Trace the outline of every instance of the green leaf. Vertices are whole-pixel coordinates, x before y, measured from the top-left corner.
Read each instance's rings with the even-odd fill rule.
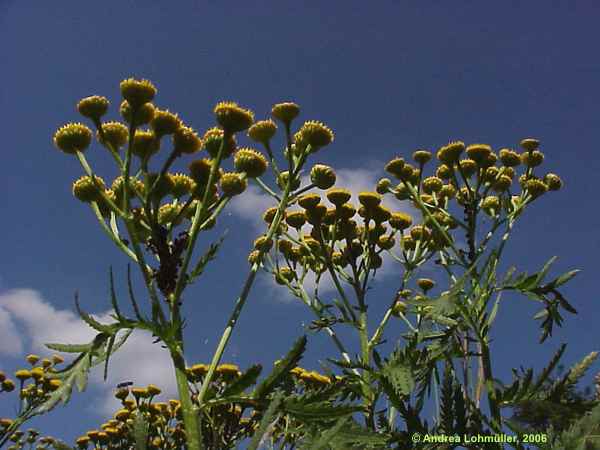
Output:
[[[205,254],[201,256],[198,262],[190,274],[188,283],[190,283],[196,278],[202,274],[207,264],[215,258],[226,236],[226,231],[221,238],[217,241],[211,244]]]
[[[338,420],[334,426],[329,428],[323,433],[321,433],[319,439],[314,442],[309,442],[306,446],[302,446],[300,450],[321,450],[329,448],[329,444],[333,441],[335,436],[340,432],[342,428],[346,423],[348,419],[343,417],[342,419]]]
[[[110,291],[111,303],[114,310],[118,318],[122,317],[118,304],[116,296],[116,294],[114,286],[114,279],[112,269],[110,266],[109,271]]]
[[[112,329],[110,326],[104,325],[98,322],[94,319],[88,314],[83,311],[80,306],[78,297],[78,293],[75,293],[75,303],[77,311],[82,320],[92,328],[99,332],[111,334],[112,333]]]
[[[398,360],[391,360],[382,367],[381,376],[385,377],[385,378],[399,394],[401,396],[407,396],[415,389],[415,381],[413,377],[411,368]]]
[[[539,285],[543,280],[547,274],[549,270],[551,265],[556,261],[557,257],[555,256],[554,256],[546,263],[542,269],[538,274],[535,283],[535,285]]]
[[[45,346],[50,349],[58,352],[69,353],[83,353],[89,351],[92,347],[92,343],[86,344],[70,344],[50,343],[46,343]]]
[[[543,384],[548,378],[552,372],[559,362],[566,349],[567,345],[563,343],[554,355],[547,366],[543,369],[536,382],[532,390],[536,392],[541,388]]]
[[[576,274],[580,272],[579,268],[568,272],[560,276],[553,281],[552,284],[554,287],[558,287],[564,284],[574,277]]]
[[[292,399],[284,402],[282,409],[287,413],[291,415],[308,421],[315,420],[320,421],[329,420],[350,415],[363,410],[363,407],[353,406],[340,406],[332,405],[328,402],[306,404],[296,399]]]
[[[258,430],[254,434],[248,447],[248,450],[257,450],[261,442],[269,427],[273,421],[282,402],[283,398],[283,392],[277,392],[270,403],[265,413],[260,422]]]
[[[263,398],[275,389],[280,381],[285,377],[289,376],[290,370],[297,366],[306,348],[307,338],[303,336],[297,340],[283,360],[279,361],[266,379],[261,382],[254,392],[254,398],[259,399]]]
[[[252,366],[244,373],[234,382],[225,389],[221,395],[223,397],[235,396],[240,394],[246,389],[256,383],[256,381],[262,370],[262,366],[258,364]]]

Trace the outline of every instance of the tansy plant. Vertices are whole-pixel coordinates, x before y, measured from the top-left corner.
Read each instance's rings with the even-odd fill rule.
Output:
[[[540,172],[544,157],[535,138],[520,141],[521,152],[506,147],[495,153],[489,145],[452,142],[437,151],[438,166],[430,168],[435,155],[427,150],[414,151],[411,162],[396,156],[384,168],[395,180],[381,178],[373,192],[360,192],[352,204],[355,194],[342,187],[332,187],[336,177],[328,167],[316,166],[311,170],[312,185],[324,190],[323,194],[311,193],[296,197],[298,208],[285,210],[285,222],[290,228],[277,234],[263,267],[316,315],[311,328],[327,332],[342,357],[332,362],[343,369],[345,376],[357,383],[367,428],[387,435],[402,448],[410,447],[412,433],[498,433],[512,424],[501,415],[501,409],[518,407],[525,400],[551,397],[551,393],[542,394],[543,386],[565,348],[558,352],[545,370],[534,381],[532,369],[515,375],[515,380],[507,386],[494,377],[489,335],[505,291],[517,291],[540,304],[541,343],[563,322],[561,310],[577,313],[557,289],[578,273],[574,270],[548,282],[544,281],[553,259],[538,273],[514,275],[514,268],[501,279],[497,269],[516,222],[533,203],[563,186],[559,175]],[[369,295],[370,284],[385,260],[398,264],[401,282],[385,313],[377,319],[370,315],[369,303],[382,300]],[[448,290],[435,294],[436,281],[418,275],[425,264],[430,271],[437,266]],[[395,341],[399,336],[406,342],[385,358],[377,351],[386,336]],[[428,426],[421,413],[428,394],[434,398],[434,427]],[[355,342],[345,342],[336,330],[346,325],[356,334]],[[326,277],[336,288],[333,296],[320,292],[319,288]],[[396,198],[398,210],[392,210],[382,204],[385,195]],[[576,369],[583,373],[597,357],[594,352]],[[485,393],[490,416],[480,411],[480,399]],[[268,224],[274,214],[273,208],[263,214]],[[567,385],[575,383],[576,376],[564,378]],[[400,336],[396,330],[404,324],[406,332]],[[259,259],[254,252],[248,257],[251,263]]]
[[[354,193],[336,185],[335,170],[319,163],[306,170],[307,159],[333,142],[333,132],[321,122],[308,121],[293,130],[300,108],[292,102],[275,104],[270,113],[283,129],[283,152],[275,149],[276,121],[255,121],[253,113],[232,102],[221,102],[213,109],[217,124],[201,136],[173,113],[153,105],[156,89],[148,80],[127,79],[120,83],[122,122],[104,120],[110,101],[97,95],[80,100],[76,108],[95,127],[95,132],[82,123],[70,123],[55,131],[55,147],[79,160],[85,174],[72,185],[75,198],[89,205],[103,231],[139,270],[144,281],[147,309],[136,300],[129,268],[126,277],[133,314],[127,316],[117,300],[112,271],[109,276],[113,323],[102,324],[75,304],[82,319],[98,333],[88,345],[48,344],[52,350],[78,354],[66,368],[52,370],[53,390],[26,402],[34,416],[68,399],[74,385],[83,391],[90,368],[103,363],[106,376],[109,358],[135,329],[150,331],[170,352],[180,399],[165,404],[151,401],[160,390],[154,386],[117,392],[124,407],[104,428],[86,434],[76,444],[81,448],[131,448],[164,448],[211,449],[234,448],[246,439],[251,450],[265,443],[282,448],[413,448],[412,433],[488,434],[518,427],[503,416],[501,409],[518,407],[526,400],[560,399],[565,386],[574,385],[596,357],[590,354],[547,393],[544,387],[564,348],[535,379],[531,369],[518,374],[508,386],[495,377],[489,336],[504,291],[516,291],[539,303],[543,342],[562,321],[561,311],[576,312],[558,290],[576,271],[545,282],[552,260],[539,273],[499,276],[498,267],[515,224],[529,206],[563,185],[558,175],[540,172],[544,157],[535,138],[521,141],[521,152],[506,148],[495,153],[489,145],[452,142],[437,151],[438,166],[430,170],[432,151],[414,151],[412,164],[397,156],[384,167],[393,179],[381,178],[373,192]],[[263,214],[267,230],[254,241],[249,272],[209,364],[185,365],[182,309],[185,289],[195,282],[218,252],[221,240],[209,245],[199,257],[200,234],[213,228],[232,197],[243,194],[249,182],[256,183],[276,204]],[[316,315],[310,329],[328,333],[341,357],[328,359],[342,374],[312,372],[297,367],[307,342],[303,336],[259,383],[260,365],[243,370],[220,361],[260,268],[268,272]],[[371,284],[382,264],[397,264],[401,282],[381,317],[373,317]],[[85,155],[94,137],[112,158],[120,174],[109,184],[92,168]],[[436,294],[436,282],[420,273],[425,265],[439,268],[438,283],[447,288]],[[431,424],[422,417],[427,396],[432,397],[436,412]],[[265,151],[237,146],[242,131]],[[189,157],[187,173],[171,173],[174,162]],[[385,339],[401,339],[390,354],[383,355]],[[332,296],[318,289],[327,277],[336,289]],[[393,211],[384,206],[384,196],[399,202]],[[486,396],[488,412],[479,409],[481,397]],[[12,435],[22,421],[8,426]],[[274,184],[265,176],[270,169]],[[344,326],[354,333],[339,332]]]
[[[148,330],[166,346],[172,359],[181,403],[181,413],[189,450],[202,447],[200,420],[209,399],[216,393],[210,388],[220,360],[248,296],[263,257],[271,248],[274,240],[287,230],[282,213],[303,193],[314,186],[299,188],[300,176],[308,158],[332,142],[334,135],[328,127],[318,121],[307,121],[293,133],[292,123],[299,113],[299,106],[290,102],[273,105],[272,115],[284,128],[284,165],[279,167],[276,160],[280,155],[272,147],[272,140],[278,129],[272,119],[255,122],[253,113],[232,102],[220,102],[214,109],[217,126],[210,129],[201,137],[175,114],[157,107],[152,102],[158,90],[147,80],[126,79],[119,85],[123,99],[119,110],[124,122],[102,121],[110,104],[106,97],[94,96],[85,98],[78,103],[77,110],[93,124],[95,133],[83,123],[70,123],[58,129],[54,136],[54,145],[64,153],[76,157],[85,174],[73,184],[73,196],[90,206],[104,232],[127,257],[137,265],[143,277],[151,313],[147,317],[134,295],[129,270],[128,275],[129,295],[134,313],[133,317],[126,316],[117,302],[111,270],[110,279],[114,323],[102,324],[81,309],[76,298],[76,306],[83,320],[99,333],[88,345],[49,344],[56,351],[79,353],[79,357],[66,369],[56,374],[64,383],[37,411],[45,411],[67,398],[75,382],[82,389],[91,366],[104,362],[106,371],[110,354],[123,344],[133,329]],[[197,393],[193,391],[186,373],[181,307],[184,303],[184,292],[202,273],[206,265],[218,252],[220,241],[211,245],[201,257],[193,257],[201,233],[214,227],[219,216],[232,197],[243,193],[249,181],[256,183],[278,202],[270,214],[267,231],[255,240],[252,266]],[[85,155],[95,136],[99,144],[105,147],[117,166],[120,175],[109,184],[92,168]],[[300,357],[305,344],[297,343],[285,364],[275,368],[269,382],[259,389],[255,399],[263,401]],[[251,140],[263,146],[267,157],[253,148],[237,146],[238,134],[245,131]],[[170,169],[175,161],[190,156],[189,173],[171,173]],[[278,188],[270,188],[261,178],[270,166]],[[331,168],[317,165],[312,169],[326,178],[336,178]],[[255,383],[258,373],[253,373],[250,384]],[[237,388],[239,393],[246,388],[245,384]]]

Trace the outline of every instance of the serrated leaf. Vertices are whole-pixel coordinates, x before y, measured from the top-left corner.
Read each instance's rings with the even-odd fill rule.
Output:
[[[256,381],[262,370],[262,366],[259,364],[257,364],[252,366],[223,391],[221,395],[223,397],[235,396],[240,394],[246,389],[256,383]]]
[[[189,278],[190,283],[196,278],[201,275],[209,262],[215,259],[220,248],[226,237],[226,232],[218,241],[211,244],[205,254],[201,256],[198,262],[194,268],[191,272]]]
[[[302,336],[293,344],[292,348],[284,358],[276,364],[274,368],[267,378],[261,382],[254,392],[254,397],[258,399],[262,398],[269,394],[277,385],[282,378],[288,376],[290,370],[297,366],[298,363],[302,357],[305,350],[307,340],[306,336]]]
[[[336,406],[325,402],[318,404],[313,403],[309,404],[305,404],[295,399],[283,402],[282,408],[285,412],[293,416],[298,417],[304,420],[314,420],[323,421],[350,415],[363,410],[363,407],[353,406]]]
[[[282,402],[283,398],[283,392],[277,392],[270,403],[265,413],[260,422],[258,429],[253,436],[247,450],[257,450],[262,440],[273,420]]]
[[[385,378],[400,395],[405,396],[409,395],[415,387],[415,381],[413,377],[411,368],[396,360],[392,360],[382,367],[381,374]]]
[[[104,325],[95,320],[92,316],[83,311],[80,306],[78,297],[78,293],[75,293],[75,303],[77,311],[81,319],[92,328],[101,333],[105,333],[110,334],[112,333],[112,329],[110,326]]]

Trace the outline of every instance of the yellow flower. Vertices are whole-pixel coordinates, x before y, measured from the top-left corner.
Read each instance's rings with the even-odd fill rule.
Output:
[[[113,121],[104,123],[101,125],[103,140],[102,140],[100,131],[97,132],[97,138],[103,145],[112,147],[116,152],[127,143],[129,135],[127,127],[123,123]]]
[[[440,198],[445,199],[443,198],[451,199],[455,197],[456,195],[456,188],[451,184],[445,184],[442,188],[439,193]]]
[[[445,164],[440,164],[435,173],[436,176],[441,179],[446,180],[450,179],[452,175],[452,168]]]
[[[194,191],[196,183],[194,182],[192,178],[184,174],[177,173],[170,176],[173,183],[172,193],[175,198],[180,198],[190,194]]]
[[[310,174],[310,177],[312,182],[317,188],[325,190],[331,188],[335,184],[336,180],[336,174],[334,170],[329,166],[324,165],[320,164],[317,164],[312,167]]]
[[[91,143],[92,135],[91,130],[86,126],[80,123],[69,123],[58,129],[54,135],[53,140],[56,147],[65,153],[70,154],[75,154],[77,151],[84,152]]]
[[[39,356],[34,354],[31,354],[26,357],[26,360],[33,366],[40,360],[40,358]]]
[[[15,384],[12,380],[8,379],[6,379],[1,382],[1,387],[3,391],[8,392],[12,392],[15,388]]]
[[[493,185],[493,189],[497,192],[502,192],[507,191],[510,187],[512,183],[512,179],[509,176],[505,175],[501,175],[495,182]]]
[[[172,113],[167,110],[160,110],[156,109],[153,117],[150,122],[150,126],[159,140],[162,136],[176,133],[182,125],[181,121],[176,114]]]
[[[173,222],[178,216],[180,211],[183,206],[179,204],[168,203],[163,205],[159,208],[157,217],[158,223],[164,226],[168,224]],[[175,224],[176,225],[181,223],[182,218],[181,216]]]
[[[152,101],[157,92],[155,86],[149,81],[144,79],[140,80],[130,78],[122,81],[120,84],[120,89],[122,97],[130,103],[135,108],[139,108],[144,104]]]
[[[305,211],[293,211],[288,213],[287,212],[286,220],[287,224],[294,228],[299,229],[305,224],[306,220],[306,216],[304,212]]]
[[[152,103],[147,103],[142,105],[136,110],[135,115],[135,125],[137,126],[147,124],[151,121],[154,115],[156,108]],[[132,110],[131,106],[128,101],[124,100],[120,106],[120,113],[123,118],[127,123],[132,124]]]
[[[326,195],[329,201],[333,204],[337,206],[341,205],[349,201],[351,197],[351,193],[347,189],[339,188],[333,188],[328,191]]]
[[[487,196],[482,200],[481,207],[487,214],[492,215],[497,215],[499,211],[500,207],[500,199],[496,196]]]
[[[321,199],[320,195],[314,194],[303,194],[298,200],[298,204],[303,208],[307,210],[313,208],[320,203]]]
[[[396,212],[391,215],[389,222],[390,226],[395,229],[402,230],[406,229],[411,226],[413,221],[411,216],[408,214],[400,212]]]
[[[262,143],[266,145],[275,134],[277,129],[276,123],[269,119],[267,120],[259,121],[250,127],[248,131],[248,136],[256,142]]]
[[[437,153],[437,158],[442,162],[449,166],[451,166],[458,161],[460,154],[465,150],[465,146],[464,142],[460,141],[455,141],[448,144],[440,148]]]
[[[428,194],[431,194],[435,192],[437,193],[438,192],[442,189],[443,185],[443,181],[439,178],[434,176],[435,177],[429,177],[422,181],[423,190]]]
[[[557,175],[553,173],[549,173],[544,176],[544,181],[548,188],[548,190],[555,191],[560,190],[563,184],[563,183],[560,177]]]
[[[223,129],[231,133],[236,133],[247,129],[254,123],[254,115],[252,111],[242,108],[236,102],[219,102],[214,109],[214,114],[216,115],[217,123],[223,127]]]
[[[140,130],[136,130],[133,141],[132,146],[132,153],[136,155],[142,159],[146,158],[152,155],[158,151],[160,147],[160,143],[156,135],[151,131]]]
[[[297,134],[299,137],[300,143],[296,141],[296,145],[303,147],[307,145],[311,145],[311,152],[314,152],[321,148],[330,144],[334,139],[334,134],[328,127],[321,122],[315,121],[307,121],[301,127]]]
[[[544,154],[537,150],[533,150],[535,151],[525,152],[521,154],[521,160],[523,164],[529,167],[536,167],[543,163],[544,158]]]
[[[291,124],[291,121],[299,115],[300,110],[299,106],[295,103],[291,102],[285,102],[283,103],[275,104],[272,108],[271,112],[272,116],[287,125]]]
[[[108,99],[102,96],[90,96],[83,99],[79,101],[77,105],[77,109],[79,113],[95,122],[95,123],[99,122],[101,117],[107,112],[109,105]]]
[[[150,396],[155,396],[160,395],[161,391],[162,393],[161,389],[156,386],[152,384],[149,384],[146,388]]]
[[[253,250],[248,256],[248,262],[251,264],[259,263],[261,259],[261,252],[257,250]]]
[[[15,378],[19,379],[20,381],[24,381],[30,378],[31,376],[31,372],[27,370],[19,370],[15,372]]]
[[[229,172],[231,173],[225,173],[221,176],[220,183],[220,187],[223,193],[227,197],[232,197],[240,194],[244,192],[247,187],[247,181],[244,179],[237,173]]]
[[[234,160],[234,166],[237,171],[245,173],[250,178],[256,178],[262,176],[266,171],[268,167],[268,163],[265,157],[259,152],[250,148],[241,148],[235,153]]]
[[[145,388],[133,388],[132,387],[131,392],[136,399],[142,398],[146,398],[150,395],[147,389]]]
[[[532,138],[525,138],[527,139],[523,139],[520,143],[520,146],[526,151],[530,152],[538,149],[540,142],[539,140]]]
[[[394,247],[395,243],[395,239],[391,236],[380,236],[378,239],[377,244],[379,247],[385,250],[389,250]]]
[[[466,152],[469,158],[473,160],[480,165],[487,160],[487,159],[492,152],[492,150],[490,146],[486,144],[471,144],[466,148]]]
[[[197,134],[191,127],[182,126],[174,131],[172,138],[174,149],[177,153],[192,154],[198,152],[201,148],[203,144],[202,141]]]
[[[216,373],[221,375],[230,376],[237,376],[241,375],[241,373],[238,366],[233,364],[220,364],[216,369]]]
[[[380,204],[382,199],[381,195],[374,192],[360,192],[358,195],[359,202],[366,208],[374,208]]]
[[[410,231],[410,233],[411,237],[415,240],[420,240],[424,241],[429,239],[431,234],[429,230],[423,226],[421,225],[415,225]]]
[[[261,236],[254,241],[254,248],[259,251],[264,252],[268,252],[272,247],[273,243],[272,239],[268,238],[266,237],[268,236]]]
[[[341,218],[347,220],[353,218],[356,213],[356,208],[352,205],[348,203],[347,203],[340,205],[336,206],[336,212],[339,216]]]
[[[72,191],[74,196],[81,201],[87,203],[94,201],[98,202],[101,198],[100,189],[104,190],[106,187],[103,179],[95,175],[96,184],[90,176],[82,176],[73,183]]]
[[[424,165],[429,161],[430,161],[432,157],[432,153],[430,151],[426,150],[418,150],[414,152],[412,156],[414,161],[418,163],[420,166]]]
[[[392,309],[392,314],[397,317],[399,317],[407,311],[407,304],[399,300],[397,300],[394,305]]]
[[[281,285],[285,285],[287,281],[289,283],[294,280],[295,274],[293,270],[292,270],[288,267],[281,267],[277,272],[275,276],[275,279],[277,283]]]
[[[548,187],[542,180],[536,179],[530,179],[525,182],[525,187],[527,191],[531,194],[533,198],[536,198],[548,191]]]
[[[213,161],[205,158],[206,159],[197,160],[190,163],[188,167],[190,171],[191,178],[197,183],[201,185],[205,185],[208,181]],[[220,172],[216,170],[214,180],[217,181],[220,177]]]
[[[435,286],[435,282],[432,280],[428,278],[420,278],[417,280],[417,284],[419,287],[425,294]]]
[[[204,147],[210,155],[211,157],[216,158],[217,155],[225,135],[223,130],[215,127],[213,127],[205,132],[203,139]],[[237,144],[234,136],[230,135],[224,145],[222,156],[223,160],[229,157],[234,153]]]
[[[459,162],[459,165],[460,169],[465,176],[466,177],[470,177],[477,172],[478,169],[476,161],[472,159],[464,159]]]
[[[42,368],[40,367],[35,367],[30,371],[31,375],[32,378],[39,382],[44,376],[44,372]]]
[[[504,166],[509,167],[514,167],[518,166],[521,162],[519,154],[513,150],[506,148],[500,150],[499,155],[501,161]]]
[[[381,178],[378,182],[376,186],[376,192],[382,195],[383,195],[390,191],[391,184],[391,180],[388,178]]]
[[[397,157],[388,162],[385,167],[385,170],[389,173],[393,175],[398,178],[401,178],[402,170],[405,164],[405,162],[403,158]]]

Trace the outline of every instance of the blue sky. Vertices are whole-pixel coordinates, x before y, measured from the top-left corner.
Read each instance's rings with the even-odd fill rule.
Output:
[[[201,132],[213,125],[212,107],[220,100],[234,100],[265,117],[273,103],[290,99],[302,105],[302,120],[321,119],[336,132],[335,142],[314,160],[347,169],[352,180],[374,181],[384,163],[397,154],[408,156],[417,148],[435,149],[452,139],[488,143],[495,148],[513,147],[525,136],[541,138],[547,170],[561,174],[566,188],[535,203],[518,226],[507,259],[521,270],[536,270],[552,256],[559,255],[554,274],[578,267],[584,271],[563,291],[581,313],[568,319],[565,327],[543,346],[536,343],[538,332],[531,317],[536,310],[526,299],[510,298],[501,311],[494,347],[498,374],[506,380],[512,366],[542,366],[562,341],[570,342],[564,362],[572,363],[598,347],[597,292],[600,215],[597,209],[598,140],[597,107],[600,102],[600,61],[597,57],[599,4],[595,2],[439,2],[287,2],[259,1],[246,3],[106,1],[100,2],[19,2],[6,0],[0,4],[0,39],[3,64],[0,97],[3,113],[3,163],[0,167],[0,192],[5,213],[2,225],[4,257],[0,263],[0,313],[0,336],[14,326],[22,340],[0,345],[0,367],[9,371],[18,365],[18,349],[26,354],[48,336],[51,323],[69,324],[73,336],[82,336],[72,312],[76,288],[86,309],[99,314],[108,310],[108,267],[112,264],[123,289],[126,261],[95,225],[93,214],[71,196],[71,182],[82,174],[77,162],[52,148],[51,137],[58,125],[79,119],[73,107],[79,98],[94,94],[105,95],[117,106],[119,81],[130,76],[149,78],[160,89],[156,104],[177,111],[186,122]],[[258,230],[239,208],[232,208],[221,224],[230,230],[221,256],[185,299],[190,361],[205,361],[216,343],[246,271],[245,257]],[[225,358],[245,367],[256,360],[267,366],[284,353],[310,317],[303,307],[283,298],[286,294],[263,280],[256,285]],[[39,422],[44,432],[70,439],[97,423],[108,387],[96,382],[85,394],[75,396],[73,403]],[[100,174],[111,180],[115,172],[105,151],[97,146],[89,150],[89,158]],[[319,356],[332,348],[324,337],[312,336],[305,364],[316,369]],[[152,374],[121,362],[114,375],[145,381]],[[395,285],[393,274],[378,283],[386,303]]]

